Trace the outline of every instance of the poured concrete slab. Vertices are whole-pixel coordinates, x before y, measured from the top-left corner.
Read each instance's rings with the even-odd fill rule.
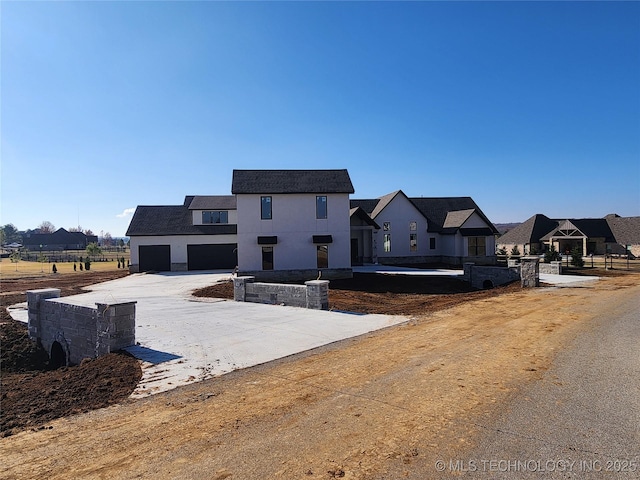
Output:
[[[132,396],[141,397],[167,390],[186,384],[273,360],[406,321],[406,316],[363,315],[280,306],[245,303],[216,299],[197,299],[191,295],[192,290],[231,278],[230,272],[134,274],[124,278],[92,286],[92,292],[64,298],[67,302],[79,305],[93,306],[97,303],[110,303],[136,301],[136,345],[126,350],[143,361],[143,378]]]

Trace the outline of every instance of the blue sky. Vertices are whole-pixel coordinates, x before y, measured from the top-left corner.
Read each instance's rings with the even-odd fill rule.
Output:
[[[180,204],[186,194],[230,194],[232,169],[348,168],[356,190],[354,198],[374,198],[401,188],[409,196],[472,196],[493,222],[523,221],[538,212],[553,217],[600,217],[613,212],[626,216],[640,216],[640,2],[417,2],[239,3],[211,2],[2,2],[1,8],[1,224],[12,223],[20,229],[36,228],[44,219],[64,228],[77,226],[124,236],[135,205]]]

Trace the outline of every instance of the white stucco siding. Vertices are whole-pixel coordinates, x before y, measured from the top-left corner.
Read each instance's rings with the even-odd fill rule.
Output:
[[[462,228],[487,228],[490,226],[475,212],[463,223]]]
[[[482,219],[478,214],[474,212],[464,223],[461,228],[490,228],[489,224]],[[486,235],[485,238],[485,256],[491,256],[495,254],[496,244],[494,235]],[[465,257],[468,253],[468,240],[469,239],[465,238],[462,254]]]
[[[262,270],[262,246],[257,243],[257,236],[277,236],[277,244],[273,245],[274,270],[287,270],[317,268],[317,247],[312,240],[312,235],[332,235],[332,242],[329,246],[329,268],[350,268],[350,236],[349,199],[347,194],[327,194],[327,219],[316,219],[316,194],[284,194],[274,195],[242,194],[237,196],[238,228],[238,260],[240,270]],[[261,196],[272,196],[272,220],[261,220]]]
[[[203,225],[202,218],[202,211],[211,211],[213,210],[192,210],[193,225]],[[229,210],[219,209],[214,211],[228,211],[228,220],[227,224],[237,224],[237,210]]]
[[[229,244],[237,242],[237,235],[181,235],[179,236],[134,236],[130,237],[130,246],[131,264],[135,265],[139,264],[139,246],[160,245],[169,245],[171,252],[171,263],[187,263],[187,245],[212,244]]]
[[[434,255],[434,251],[429,249],[429,237],[434,236],[427,232],[427,220],[407,198],[398,193],[394,198],[375,218],[375,220],[381,228],[379,236],[378,257],[421,256],[430,255]],[[384,238],[385,234],[391,234],[391,252],[384,252]],[[411,251],[410,246],[410,234],[417,234],[417,251]],[[410,222],[416,222],[416,231],[410,229]],[[391,228],[385,231],[383,225],[388,222]],[[436,246],[438,249],[438,241],[436,241]]]

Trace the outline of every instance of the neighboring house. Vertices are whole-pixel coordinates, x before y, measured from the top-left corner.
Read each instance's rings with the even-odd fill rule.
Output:
[[[466,261],[487,264],[495,263],[495,228],[470,197],[439,198],[409,198],[400,190],[377,199],[349,201],[354,189],[347,170],[338,170],[234,170],[230,196],[187,196],[182,205],[164,206],[137,206],[126,235],[131,239],[131,272],[229,269],[237,267],[238,274],[255,276],[259,279],[296,281],[309,279],[351,277],[353,265],[368,263],[438,263],[461,264]]]
[[[70,232],[60,227],[56,232],[46,234],[38,233],[32,233],[28,232],[23,234],[23,246],[33,251],[40,250],[84,250],[89,243],[97,243],[97,236],[91,235],[86,235],[81,232]]]
[[[382,229],[374,233],[373,250],[378,262],[387,264],[410,263],[443,263],[459,265],[465,262],[473,262],[481,264],[494,264],[496,260],[495,253],[495,235],[498,231],[470,197],[418,198],[409,198],[400,190],[376,199],[351,200],[351,208],[362,208]]]
[[[131,272],[207,270],[236,268],[237,263],[236,257],[237,243],[237,221],[236,198],[232,196],[186,196],[183,205],[167,206],[137,206],[126,234],[130,238]]]
[[[232,193],[236,195],[238,212],[238,275],[254,275],[259,279],[301,280],[315,278],[322,272],[322,278],[351,277],[349,196],[354,190],[347,170],[233,170]]]
[[[612,253],[623,254],[629,251],[636,257],[640,252],[640,217],[620,217],[614,213],[603,218],[569,219],[551,219],[541,214],[536,214],[523,223],[512,229],[499,238],[497,244],[509,252],[516,245],[521,254],[542,253],[549,249],[552,245],[560,253],[569,253],[576,247],[583,255]]]

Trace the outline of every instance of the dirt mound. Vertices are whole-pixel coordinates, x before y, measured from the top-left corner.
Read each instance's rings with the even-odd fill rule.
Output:
[[[72,367],[64,367],[52,371],[21,373],[3,373],[1,381],[2,391],[2,415],[0,419],[0,436],[6,436],[25,428],[41,427],[51,420],[65,416],[108,406],[126,399],[133,391],[142,376],[142,372],[138,360],[125,353],[114,353],[92,360],[85,361],[80,365]]]
[[[142,376],[139,361],[125,353],[115,353],[90,361],[84,361],[82,365],[50,370],[48,353],[29,338],[26,324],[12,320],[6,309],[10,305],[26,301],[26,290],[45,288],[60,288],[62,296],[85,292],[82,287],[126,276],[126,271],[109,272],[92,272],[3,280],[0,298],[0,342],[2,346],[0,356],[2,414],[0,418],[0,436],[7,436],[21,429],[38,427],[53,419],[106,406],[120,402],[130,395]]]

